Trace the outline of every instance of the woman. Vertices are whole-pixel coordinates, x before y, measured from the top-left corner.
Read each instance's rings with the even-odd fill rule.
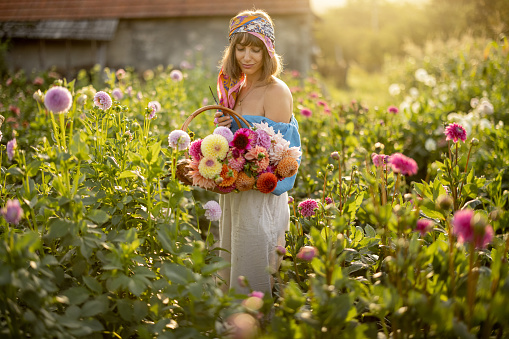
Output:
[[[229,45],[224,52],[221,71],[218,78],[218,92],[220,104],[234,110],[251,123],[265,123],[282,133],[291,146],[301,146],[297,123],[292,114],[293,106],[292,95],[287,85],[276,77],[282,70],[281,59],[274,51],[274,30],[272,20],[263,10],[241,12],[230,21]],[[236,292],[245,293],[250,289],[271,294],[273,283],[272,274],[279,268],[281,258],[276,251],[277,246],[285,246],[285,233],[289,225],[289,211],[287,190],[293,187],[295,175],[280,182],[273,193],[265,194],[255,190],[221,195],[219,201],[223,212],[220,222],[220,247],[228,251],[221,251],[221,257],[230,262],[232,267],[222,270],[220,274],[227,288],[235,288]],[[214,121],[220,126],[230,127],[234,131],[239,128],[230,117],[217,112]],[[245,277],[250,287],[239,281],[239,277]]]

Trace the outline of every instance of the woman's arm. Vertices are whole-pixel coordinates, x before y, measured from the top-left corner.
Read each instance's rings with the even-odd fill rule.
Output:
[[[292,115],[293,109],[293,100],[291,92],[287,85],[280,79],[276,79],[276,81],[268,87],[264,97],[264,115],[268,118],[275,122],[289,123]]]

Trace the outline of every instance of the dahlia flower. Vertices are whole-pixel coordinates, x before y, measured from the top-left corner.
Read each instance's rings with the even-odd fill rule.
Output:
[[[199,170],[202,176],[208,179],[212,179],[216,176],[220,174],[222,170],[222,164],[216,160],[216,158],[211,157],[207,157],[205,156],[200,160],[199,165]]]
[[[19,224],[20,221],[23,216],[23,211],[21,207],[18,199],[13,199],[15,200],[8,200],[4,208],[0,209],[0,212],[4,218],[7,222],[15,225]]]
[[[460,210],[455,213],[451,222],[453,227],[453,233],[457,236],[460,243],[469,243],[474,242],[476,248],[485,248],[492,240],[494,236],[494,232],[491,225],[480,225],[478,229],[475,225],[474,216],[475,214],[473,210],[465,209],[467,210]]]
[[[371,156],[373,163],[376,167],[385,167],[386,165],[385,161],[386,157],[386,155],[382,154],[372,153]]]
[[[126,74],[126,71],[123,69],[118,69],[115,74],[116,74],[117,79],[120,80],[124,78]]]
[[[174,130],[169,134],[168,139],[169,146],[173,148],[177,149],[177,151],[181,151],[186,149],[189,147],[190,141],[190,136],[185,131],[181,130]]]
[[[311,117],[312,113],[312,111],[306,108],[302,108],[304,109],[301,109],[300,113],[304,116],[308,118]]]
[[[316,214],[315,210],[318,209],[318,204],[315,200],[311,199],[307,199],[298,204],[298,208],[300,213],[303,217],[310,217]]]
[[[253,187],[255,183],[255,178],[247,175],[246,173],[242,171],[238,175],[237,179],[235,183],[236,187],[239,191],[247,191],[253,188]]]
[[[288,196],[288,204],[292,204],[294,202],[294,198],[292,196]]]
[[[446,140],[451,140],[455,143],[459,140],[465,142],[467,135],[466,131],[464,127],[456,123],[453,123],[448,125],[445,129]]]
[[[203,155],[201,151],[201,147],[202,139],[197,139],[190,144],[189,149],[189,153],[193,159],[198,160],[202,160],[200,159],[204,156]]]
[[[170,78],[175,81],[178,82],[182,81],[183,79],[183,75],[181,71],[179,70],[172,70],[170,73]]]
[[[229,148],[227,139],[223,136],[218,134],[212,134],[207,136],[202,140],[201,147],[201,151],[204,156],[207,157],[219,158],[221,160],[225,158],[228,152]]]
[[[235,170],[239,172],[242,171],[246,162],[245,158],[242,156],[238,156],[240,157],[232,157],[228,158],[228,166]]]
[[[232,140],[233,142],[233,134],[231,130],[227,127],[223,126],[219,126],[214,130],[213,134],[217,134],[223,136],[227,141],[229,144]]]
[[[223,164],[222,169],[220,175],[223,180],[223,181],[218,185],[222,187],[227,187],[232,185],[234,184],[236,180],[239,172],[229,167],[225,164]]]
[[[396,114],[400,111],[399,110],[396,106],[391,106],[393,105],[389,106],[387,110],[389,113]]]
[[[260,146],[256,146],[252,148],[251,148],[244,156],[246,160],[254,162],[256,167],[258,167],[257,170],[261,172],[262,171],[266,169],[269,164],[269,159],[267,154],[266,149]]]
[[[118,100],[118,101],[122,99],[123,97],[123,92],[118,88],[116,88],[112,90],[112,96],[116,99],[114,100]]]
[[[428,219],[419,219],[416,224],[416,228],[415,229],[420,232],[421,236],[424,236],[425,234],[433,229],[433,225],[434,225],[433,221],[432,221]]]
[[[325,200],[326,204],[328,204],[328,205],[333,203],[333,199],[329,197],[326,197]]]
[[[242,152],[251,149],[252,144],[254,140],[254,133],[252,130],[245,128],[239,128],[235,133],[233,139],[230,143],[230,146],[234,147],[238,150]]]
[[[17,142],[15,138],[8,142],[6,148],[9,161],[12,161],[13,157],[14,157],[15,151],[17,148]]]
[[[94,105],[99,107],[100,109],[105,110],[109,109],[112,105],[112,101],[110,96],[105,92],[103,91],[98,91],[94,96]]]
[[[161,104],[157,101],[150,101],[147,106],[148,109],[150,113],[149,114],[148,118],[151,120],[155,119],[156,117],[156,113],[160,111],[161,109]]]
[[[220,205],[216,201],[212,200],[204,204],[203,207],[205,210],[205,216],[208,220],[213,221],[218,221],[220,218],[222,213]]]
[[[39,103],[44,103],[44,95],[40,89],[38,89],[33,95],[34,100],[35,100]]]
[[[277,184],[277,177],[273,174],[269,172],[261,174],[258,178],[256,185],[258,190],[263,193],[269,193],[273,191],[276,188]]]
[[[389,160],[392,170],[396,173],[401,173],[406,176],[413,175],[417,173],[418,169],[417,163],[413,159],[406,156],[400,153],[395,153],[390,156]]]
[[[266,149],[269,149],[271,146],[271,139],[269,135],[266,131],[262,130],[258,130],[254,132],[256,136],[255,139],[255,144],[258,146],[260,146]]]
[[[269,126],[267,122],[262,122],[260,123],[253,123],[253,126],[256,127],[257,131],[263,130],[264,131],[268,134],[271,139],[275,134],[273,127]]]
[[[297,160],[289,156],[286,156],[279,162],[276,169],[276,173],[282,177],[285,178],[290,177],[296,174],[298,170],[299,166]]]
[[[192,179],[194,187],[195,186],[197,186],[206,189],[212,189],[216,187],[215,181],[212,179],[208,179],[202,176],[199,170],[199,161],[191,161],[190,165],[188,166],[192,169],[188,172],[188,176]]]
[[[46,93],[44,97],[44,104],[48,110],[55,113],[59,113],[68,111],[72,104],[72,96],[70,92],[66,87],[56,86],[49,89]]]
[[[304,261],[310,261],[318,254],[318,250],[315,247],[311,246],[303,246],[299,251],[298,255],[297,253],[297,258]]]

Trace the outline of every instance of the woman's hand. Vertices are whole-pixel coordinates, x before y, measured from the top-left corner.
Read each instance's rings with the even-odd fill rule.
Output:
[[[220,111],[217,111],[214,116],[215,116],[214,123],[215,124],[219,126],[224,126],[229,128],[231,127],[232,119],[229,115],[227,115]]]

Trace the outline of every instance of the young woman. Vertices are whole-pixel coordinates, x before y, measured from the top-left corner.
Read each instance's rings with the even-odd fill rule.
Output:
[[[300,147],[300,138],[297,123],[292,113],[293,107],[292,95],[287,85],[277,77],[282,69],[280,56],[275,53],[274,44],[274,28],[271,18],[263,10],[241,12],[230,21],[229,44],[224,53],[221,70],[218,77],[218,92],[220,104],[234,110],[251,123],[265,123],[273,128],[275,132],[280,132],[290,145]],[[289,225],[288,190],[293,187],[295,176],[280,181],[272,193],[266,194],[255,190],[221,195],[219,200],[222,210],[222,216],[220,222],[220,247],[228,251],[221,251],[221,256],[231,263],[231,267],[219,272],[227,288],[232,288],[241,293],[247,293],[250,289],[271,294],[273,284],[272,273],[278,270],[282,258],[276,251],[277,246],[285,246],[285,233]],[[229,116],[216,112],[215,121],[219,126],[228,126],[234,131],[239,128]],[[243,282],[244,276],[248,283],[248,288]]]

